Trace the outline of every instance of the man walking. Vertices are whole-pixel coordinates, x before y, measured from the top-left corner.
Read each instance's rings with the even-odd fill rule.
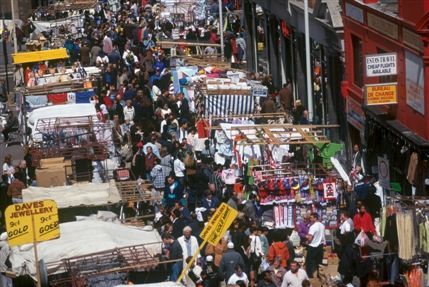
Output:
[[[307,237],[308,242],[309,242],[307,250],[306,266],[306,270],[309,278],[313,278],[313,274],[315,270],[319,271],[319,264],[321,264],[323,259],[323,247],[326,242],[325,237],[325,227],[322,223],[318,221],[318,214],[313,212],[310,216],[311,225]]]

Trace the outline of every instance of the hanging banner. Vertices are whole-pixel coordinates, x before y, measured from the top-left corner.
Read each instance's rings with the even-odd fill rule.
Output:
[[[397,83],[385,83],[387,84],[382,84],[366,85],[365,92],[366,90],[366,105],[380,105],[393,104],[397,104]]]
[[[337,196],[336,183],[332,182],[333,183],[327,182],[329,183],[323,183],[324,193],[324,198],[327,200],[333,200],[337,199]]]
[[[40,242],[58,238],[60,234],[57,205],[55,201],[51,200],[45,200],[41,201],[27,202],[8,206],[5,213],[6,226],[9,246],[13,246],[36,242]]]
[[[367,77],[373,77],[391,75],[397,75],[397,53],[383,53],[385,54],[367,55],[366,58],[366,73]]]

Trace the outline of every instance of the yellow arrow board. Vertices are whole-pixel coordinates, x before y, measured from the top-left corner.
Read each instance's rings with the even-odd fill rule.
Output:
[[[210,244],[215,245],[218,243],[230,226],[238,214],[238,211],[231,207],[225,203],[222,203],[217,209],[211,219],[204,228],[200,235],[200,236],[204,241],[208,241]]]
[[[52,200],[44,200],[42,201],[37,201],[11,205],[5,211],[6,226],[8,237],[8,242],[10,246],[22,245],[29,243],[45,241],[60,237],[59,221],[58,218],[58,210],[56,202]]]

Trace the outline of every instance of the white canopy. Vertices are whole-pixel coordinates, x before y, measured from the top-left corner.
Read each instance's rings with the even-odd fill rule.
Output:
[[[162,241],[159,233],[150,226],[141,228],[124,225],[120,223],[107,222],[95,220],[86,220],[60,224],[60,238],[49,241],[41,242],[37,245],[39,260],[43,260],[49,268],[49,273],[53,274],[57,272],[62,272],[61,267],[61,260],[68,258],[106,251],[118,248],[137,245],[148,244],[146,248],[152,256],[161,253],[161,249]],[[18,247],[11,247],[9,251],[9,258],[12,265],[12,271],[18,276],[27,274],[33,276],[35,275],[34,253],[32,244],[28,244]],[[0,271],[5,271],[5,267],[4,262],[0,262]],[[1,250],[2,253],[7,252],[8,246],[4,246]],[[1,245],[8,244],[4,241],[0,241]],[[7,260],[5,256],[0,256],[3,260]]]
[[[28,123],[29,127],[34,126],[38,119],[57,118],[64,118],[77,117],[92,116],[96,116],[96,110],[94,105],[90,103],[85,104],[76,104],[58,105],[43,107],[35,110],[31,112],[28,119]]]
[[[120,202],[121,198],[118,190],[114,181],[113,180],[107,183],[79,183],[68,186],[62,186],[46,188],[44,187],[36,187],[30,186],[22,191],[23,202],[35,201],[49,199],[56,201],[58,208],[65,208],[85,205],[96,206],[116,203]]]

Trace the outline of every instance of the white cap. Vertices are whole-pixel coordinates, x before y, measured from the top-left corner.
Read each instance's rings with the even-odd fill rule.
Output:
[[[230,241],[230,243],[229,241],[227,245],[228,249],[234,249],[234,243]]]
[[[206,261],[208,262],[212,262],[213,260],[213,256],[209,255],[206,257]]]

